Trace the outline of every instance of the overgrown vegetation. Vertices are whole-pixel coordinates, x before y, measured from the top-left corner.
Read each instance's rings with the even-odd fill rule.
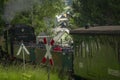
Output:
[[[120,25],[120,14],[119,16],[120,12],[120,0],[115,0],[117,1],[111,0],[73,0],[73,10],[75,15],[74,17],[75,23],[78,27],[83,26],[85,26],[86,24],[95,25],[93,24],[102,25]]]
[[[48,80],[48,76],[48,72],[46,67],[42,67],[38,66],[34,67],[32,64],[32,66],[30,65],[26,65],[26,69],[24,70],[22,65],[17,65],[19,66],[15,65],[17,66],[13,65],[10,66],[6,67],[5,67],[1,65],[0,66],[0,80]],[[61,80],[58,74],[59,73],[51,68],[50,71],[50,79],[49,80]],[[63,79],[62,80],[67,80],[67,76],[62,76],[65,78]]]

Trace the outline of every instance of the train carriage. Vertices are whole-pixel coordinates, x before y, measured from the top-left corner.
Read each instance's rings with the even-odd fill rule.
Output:
[[[84,28],[75,29],[70,31],[70,33],[73,37],[74,45],[74,57],[73,66],[74,74],[77,76],[82,77],[89,80],[120,80],[120,26],[99,26],[97,27],[90,27],[86,29]]]

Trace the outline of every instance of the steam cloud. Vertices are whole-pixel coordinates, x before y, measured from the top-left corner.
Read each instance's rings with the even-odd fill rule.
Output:
[[[17,13],[24,11],[26,11],[31,10],[33,5],[36,1],[40,3],[42,1],[40,0],[9,0],[8,3],[7,2],[5,6],[4,9],[5,7],[4,12],[3,19],[8,23],[10,23],[16,14]]]

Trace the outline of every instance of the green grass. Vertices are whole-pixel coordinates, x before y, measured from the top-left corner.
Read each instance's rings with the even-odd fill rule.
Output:
[[[14,66],[4,67],[0,65],[0,80],[48,80],[48,75],[48,73],[47,68],[43,67],[45,68],[39,67],[41,66],[34,67],[30,65],[26,65],[26,67],[24,71],[22,67],[23,66]],[[52,69],[50,69],[50,79],[49,80],[61,80],[60,78],[59,79],[58,72]],[[67,76],[65,76],[64,79],[62,79],[63,80],[67,80]]]

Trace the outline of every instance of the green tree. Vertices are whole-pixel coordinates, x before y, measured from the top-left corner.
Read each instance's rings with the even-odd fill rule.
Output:
[[[41,32],[39,31],[45,31],[49,29],[47,28],[52,28],[50,27],[54,26],[54,19],[55,15],[61,12],[62,12],[63,8],[63,6],[61,0],[41,0],[42,4],[41,5],[36,1],[33,5],[32,7],[31,5],[31,9],[27,11],[23,11],[19,13],[17,13],[15,17],[12,21],[11,23],[14,24],[22,23],[27,24],[34,27],[37,33]]]
[[[74,19],[78,27],[79,26],[83,26],[87,24],[88,23],[92,24],[105,25],[119,25],[120,23],[120,14],[119,16],[120,12],[120,0],[114,0],[116,1],[112,0],[73,0],[73,8],[75,15]]]

